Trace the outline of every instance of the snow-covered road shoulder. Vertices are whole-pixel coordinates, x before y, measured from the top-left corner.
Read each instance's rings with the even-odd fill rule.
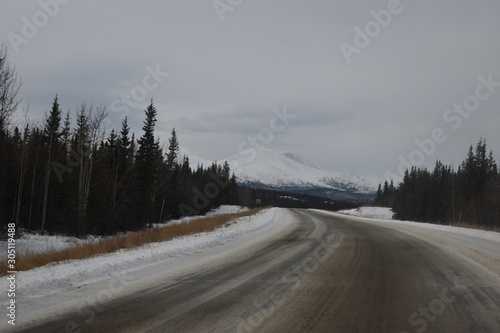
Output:
[[[466,228],[447,225],[434,224],[430,223],[396,220],[392,219],[393,212],[390,208],[380,207],[359,207],[361,208],[340,211],[336,213],[330,213],[336,215],[340,214],[352,216],[363,219],[370,220],[376,220],[379,222],[396,225],[407,226],[411,228],[427,229],[431,232],[441,231],[462,235],[470,236],[482,239],[500,242],[500,233],[498,232],[489,231],[471,228]],[[315,210],[318,211],[325,212],[327,211]]]
[[[270,208],[262,211],[256,215],[240,218],[228,225],[209,232],[176,238],[165,242],[149,244],[133,250],[126,250],[82,260],[72,260],[58,264],[45,266],[17,273],[17,286],[16,301],[19,305],[18,314],[18,324],[21,325],[63,311],[73,311],[96,302],[103,302],[99,298],[99,293],[107,301],[123,293],[138,290],[146,285],[151,285],[160,279],[164,279],[200,265],[206,265],[208,261],[215,260],[236,252],[241,248],[277,235],[290,225],[290,219],[286,218],[287,211],[277,208]],[[5,278],[0,283],[1,290],[7,290],[8,282]],[[3,320],[0,324],[0,332],[5,328]]]
[[[443,250],[450,252],[473,265],[479,270],[483,270],[489,274],[495,283],[500,283],[500,262],[499,258],[500,248],[500,233],[496,232],[427,223],[393,220],[376,219],[357,216],[353,216],[320,210],[312,210],[323,214],[340,217],[344,219],[351,219],[354,221],[378,225],[410,235]]]

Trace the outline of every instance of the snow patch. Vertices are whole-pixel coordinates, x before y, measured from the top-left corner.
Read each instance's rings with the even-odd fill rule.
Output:
[[[249,209],[248,207],[244,207],[236,205],[222,205],[219,207],[214,209],[202,216],[189,216],[178,219],[172,220],[167,221],[163,223],[159,223],[152,225],[155,227],[162,227],[167,225],[171,225],[184,223],[192,221],[200,218],[217,216],[221,215],[238,213],[248,211]]]
[[[389,220],[393,219],[393,213],[391,208],[381,207],[360,207],[355,209],[345,210],[338,211],[338,213],[354,216],[376,219]]]

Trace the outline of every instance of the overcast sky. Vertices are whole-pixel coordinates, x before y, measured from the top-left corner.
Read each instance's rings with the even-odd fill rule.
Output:
[[[30,117],[40,119],[49,108],[57,92],[63,110],[71,110],[72,116],[80,103],[99,105],[107,102],[110,127],[120,128],[120,117],[127,113],[132,130],[140,137],[145,108],[152,97],[158,110],[157,133],[165,143],[173,127],[177,130],[181,145],[205,159],[219,160],[237,153],[250,136],[261,137],[268,148],[304,154],[317,164],[331,170],[357,174],[374,184],[384,180],[388,171],[396,175],[401,159],[432,167],[436,159],[455,166],[464,159],[469,145],[484,137],[500,162],[500,51],[500,2],[496,0],[388,1],[308,0],[238,0],[96,1],[41,0],[37,1],[4,1],[0,15],[0,42],[8,46],[11,61],[24,81],[22,92],[23,102],[30,105]],[[290,114],[287,124],[273,121],[277,110]],[[420,149],[414,140],[426,143]]]

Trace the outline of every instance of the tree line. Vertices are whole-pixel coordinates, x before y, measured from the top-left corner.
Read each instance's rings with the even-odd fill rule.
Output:
[[[500,172],[492,151],[487,152],[486,140],[480,139],[475,148],[471,145],[464,161],[459,165],[457,170],[452,166],[447,166],[438,160],[432,171],[422,168],[413,167],[405,172],[403,179],[397,186],[386,181],[383,185],[379,183],[375,204],[392,208],[396,219],[430,222],[435,223],[462,223],[489,228],[500,228]]]
[[[6,46],[0,46],[0,226],[2,230],[10,223],[15,223],[17,227],[42,233],[63,233],[83,236],[88,234],[105,235],[147,227],[151,227],[153,223],[186,215],[202,214],[222,204],[238,204],[238,189],[235,177],[228,164],[190,167],[189,157],[179,156],[179,142],[174,128],[168,141],[168,147],[162,146],[154,133],[157,113],[153,100],[146,108],[142,135],[138,139],[131,133],[127,118],[122,119],[120,131],[113,129],[108,133],[103,125],[107,115],[105,105],[95,106],[83,103],[73,111],[74,122],[70,111],[63,115],[57,94],[53,100],[51,109],[40,123],[28,121],[26,109],[24,124],[15,126],[14,119],[21,104],[19,93],[22,83],[13,65],[8,60]]]
[[[268,206],[272,206],[290,208],[309,209],[309,208],[329,210],[333,211],[356,208],[360,206],[360,202],[344,200],[329,200],[324,197],[301,193],[258,188],[251,188],[246,186],[240,185],[238,189],[238,198],[241,205],[252,207],[256,205],[264,207]]]
[[[175,128],[171,133],[167,147],[163,147],[154,133],[157,111],[152,100],[146,109],[142,136],[138,139],[131,133],[126,116],[122,121],[120,130],[106,133],[102,125],[106,115],[105,106],[80,105],[75,112],[76,127],[71,129],[71,116],[69,110],[63,118],[57,95],[48,114],[40,126],[28,123],[22,128],[14,127],[13,131],[4,126],[0,127],[0,174],[0,217],[4,225],[9,222],[32,231],[81,235],[91,234],[104,235],[146,227],[169,218],[175,218],[185,215],[202,214],[221,204],[236,204],[238,200],[236,178],[232,175],[228,164],[191,167],[188,158],[179,156],[179,144]]]

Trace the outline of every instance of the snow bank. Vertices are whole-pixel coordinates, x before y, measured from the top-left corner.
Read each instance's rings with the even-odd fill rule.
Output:
[[[75,237],[71,237],[58,235],[46,235],[42,236],[38,234],[25,233],[18,239],[16,239],[16,253],[18,256],[30,253],[39,253],[50,252],[60,250],[80,244],[96,240],[102,237],[92,237],[85,239],[80,239]],[[192,216],[176,220],[172,220],[162,224],[155,224],[154,227],[162,227],[166,225],[183,223],[204,217],[243,212],[250,210],[246,207],[231,205],[223,205],[209,212],[204,216]],[[7,251],[2,249],[7,245],[4,241],[1,245],[0,260],[6,260]]]
[[[17,273],[18,287],[18,300],[57,293],[67,288],[89,284],[104,278],[143,268],[149,265],[160,262],[164,265],[169,260],[194,254],[226,243],[271,225],[278,208],[272,208],[261,212],[253,216],[239,218],[229,225],[212,231],[188,236],[180,237],[165,242],[148,244],[136,249],[119,251],[114,253],[81,260],[71,260],[58,264],[44,266],[29,271],[25,271]],[[0,290],[7,290],[7,279],[1,279],[0,284]]]
[[[408,221],[392,220],[392,212],[390,208],[376,207],[362,207],[357,209],[339,211],[331,214],[336,215],[341,214],[354,216],[358,218],[364,219],[369,222],[375,220],[382,223],[388,223],[396,225],[402,225],[414,228],[425,229],[437,231],[450,232],[455,234],[471,236],[478,238],[500,242],[500,233],[496,232],[476,229],[459,227],[447,225],[442,225],[429,223]],[[315,210],[325,213],[330,213],[325,211]]]
[[[154,224],[154,227],[160,227],[168,225],[179,224],[189,222],[200,218],[216,216],[220,215],[237,213],[244,212],[249,210],[249,208],[235,205],[222,205],[219,207],[214,209],[202,216],[194,216],[184,217],[180,219],[170,220],[164,223],[160,223]]]
[[[377,219],[388,220],[392,220],[393,213],[391,208],[381,207],[361,207],[356,209],[344,210],[338,211],[338,213],[354,216],[364,217],[368,218]]]
[[[91,241],[77,238],[58,235],[46,235],[42,236],[37,234],[32,234],[24,233],[20,238],[16,239],[16,255],[22,255],[30,253],[39,253],[50,252],[63,249],[83,243]],[[7,253],[7,251],[2,251],[0,254],[0,260],[4,260]]]

